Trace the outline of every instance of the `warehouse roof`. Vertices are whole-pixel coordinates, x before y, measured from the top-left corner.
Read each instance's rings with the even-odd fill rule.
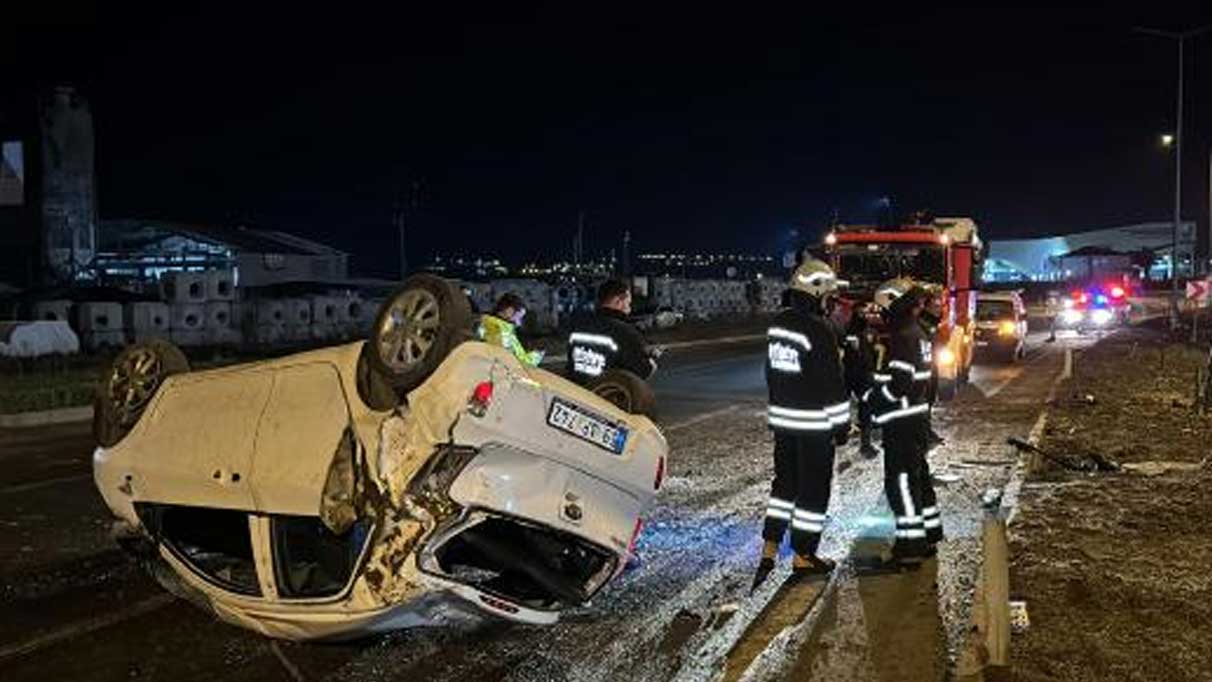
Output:
[[[101,221],[99,233],[100,251],[132,251],[152,248],[157,250],[166,239],[177,236],[249,253],[315,255],[345,254],[344,252],[314,241],[279,231],[254,229],[243,226],[225,226],[155,220],[122,219]]]

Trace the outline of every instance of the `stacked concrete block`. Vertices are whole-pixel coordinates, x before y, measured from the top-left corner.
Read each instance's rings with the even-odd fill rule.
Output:
[[[312,306],[310,301],[306,299],[282,299],[286,310],[287,340],[293,342],[306,342],[312,340]]]
[[[349,297],[338,300],[337,315],[338,334],[343,339],[351,339],[362,336],[367,325],[366,318],[372,316],[374,312],[368,311],[366,302],[359,298]]]
[[[265,346],[277,346],[288,342],[288,332],[287,307],[284,301],[273,299],[266,299],[245,303],[244,308],[243,327],[246,331],[246,338],[258,345]]]
[[[35,320],[71,322],[71,312],[73,304],[70,300],[50,300],[48,301],[40,301],[33,304],[31,317]]]
[[[126,342],[123,326],[123,309],[121,304],[112,302],[83,302],[76,307],[77,317],[77,324],[84,347],[91,350],[122,347]]]
[[[199,303],[173,303],[171,307],[170,337],[173,343],[182,346],[198,346],[205,345],[207,341],[205,332],[207,317],[206,305]]]
[[[759,310],[763,312],[772,312],[781,309],[782,305],[782,297],[788,285],[780,279],[765,278],[758,281],[760,303],[759,304]]]
[[[212,302],[217,301],[234,302],[236,298],[235,279],[233,270],[211,270],[206,273],[206,290],[207,300]]]
[[[204,331],[207,345],[220,346],[238,346],[242,340],[242,335],[236,324],[236,317],[233,303],[225,301],[211,301],[205,304],[205,311],[206,319]]]
[[[311,307],[311,336],[314,341],[334,341],[340,337],[340,330],[339,325],[340,317],[339,310],[342,306],[341,299],[328,296],[313,296],[309,299]]]
[[[206,273],[200,272],[172,272],[165,274],[161,281],[162,296],[165,301],[171,304],[196,304],[205,303],[208,299],[208,277]]]
[[[171,327],[171,311],[167,304],[159,302],[136,302],[126,304],[123,311],[124,315],[124,325],[130,339],[134,342],[141,342],[153,339],[169,339]]]

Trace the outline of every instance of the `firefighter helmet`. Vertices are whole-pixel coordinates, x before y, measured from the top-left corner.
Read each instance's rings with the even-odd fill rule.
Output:
[[[836,290],[839,284],[834,272],[830,266],[824,262],[813,258],[806,258],[796,269],[791,277],[790,288],[807,294],[814,297],[820,298]]]
[[[922,287],[909,278],[896,278],[883,283],[876,291],[873,298],[877,307],[887,313],[892,313],[894,308],[901,308],[920,297],[923,292]]]

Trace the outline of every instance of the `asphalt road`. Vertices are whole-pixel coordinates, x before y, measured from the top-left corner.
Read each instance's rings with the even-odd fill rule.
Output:
[[[353,644],[304,645],[274,642],[219,622],[191,605],[171,599],[118,551],[108,536],[109,516],[92,485],[89,425],[77,424],[0,432],[0,662],[0,678],[7,680],[142,679],[312,680],[611,679],[696,679],[700,667],[725,654],[711,643],[728,632],[727,622],[746,587],[771,464],[760,414],[765,402],[761,343],[684,350],[666,356],[654,384],[661,407],[660,419],[672,446],[669,481],[639,546],[645,565],[613,584],[591,605],[575,611],[551,628],[526,628],[492,622],[468,627],[405,632]],[[995,410],[998,399],[1025,376],[1051,374],[1057,363],[1056,347],[1034,337],[1028,360],[1013,366],[978,367],[956,406],[945,411],[948,423],[965,409]],[[872,462],[858,462],[853,470],[866,472],[856,485],[866,486],[860,512],[882,491]],[[763,605],[743,604],[733,625],[753,616]],[[830,549],[844,559],[852,540],[834,540]],[[1033,383],[1026,400],[1035,411],[1043,397]],[[857,462],[851,448],[838,454],[841,462]]]

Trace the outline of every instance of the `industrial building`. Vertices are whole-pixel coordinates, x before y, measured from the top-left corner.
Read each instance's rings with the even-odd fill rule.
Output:
[[[1160,281],[1171,277],[1173,222],[1151,222],[1057,236],[1015,240],[992,240],[986,256],[983,277],[986,282],[1055,281],[1073,280],[1133,270],[1143,278]],[[1177,247],[1177,273],[1179,277],[1189,277],[1194,273],[1196,234],[1194,221],[1179,224]]]
[[[349,279],[348,254],[322,244],[278,231],[149,220],[104,220],[100,223],[98,248],[91,266],[99,280],[132,288],[158,281],[165,273],[222,270],[234,272],[236,284],[243,288],[256,288],[281,284],[306,282],[326,284],[343,283]]]

